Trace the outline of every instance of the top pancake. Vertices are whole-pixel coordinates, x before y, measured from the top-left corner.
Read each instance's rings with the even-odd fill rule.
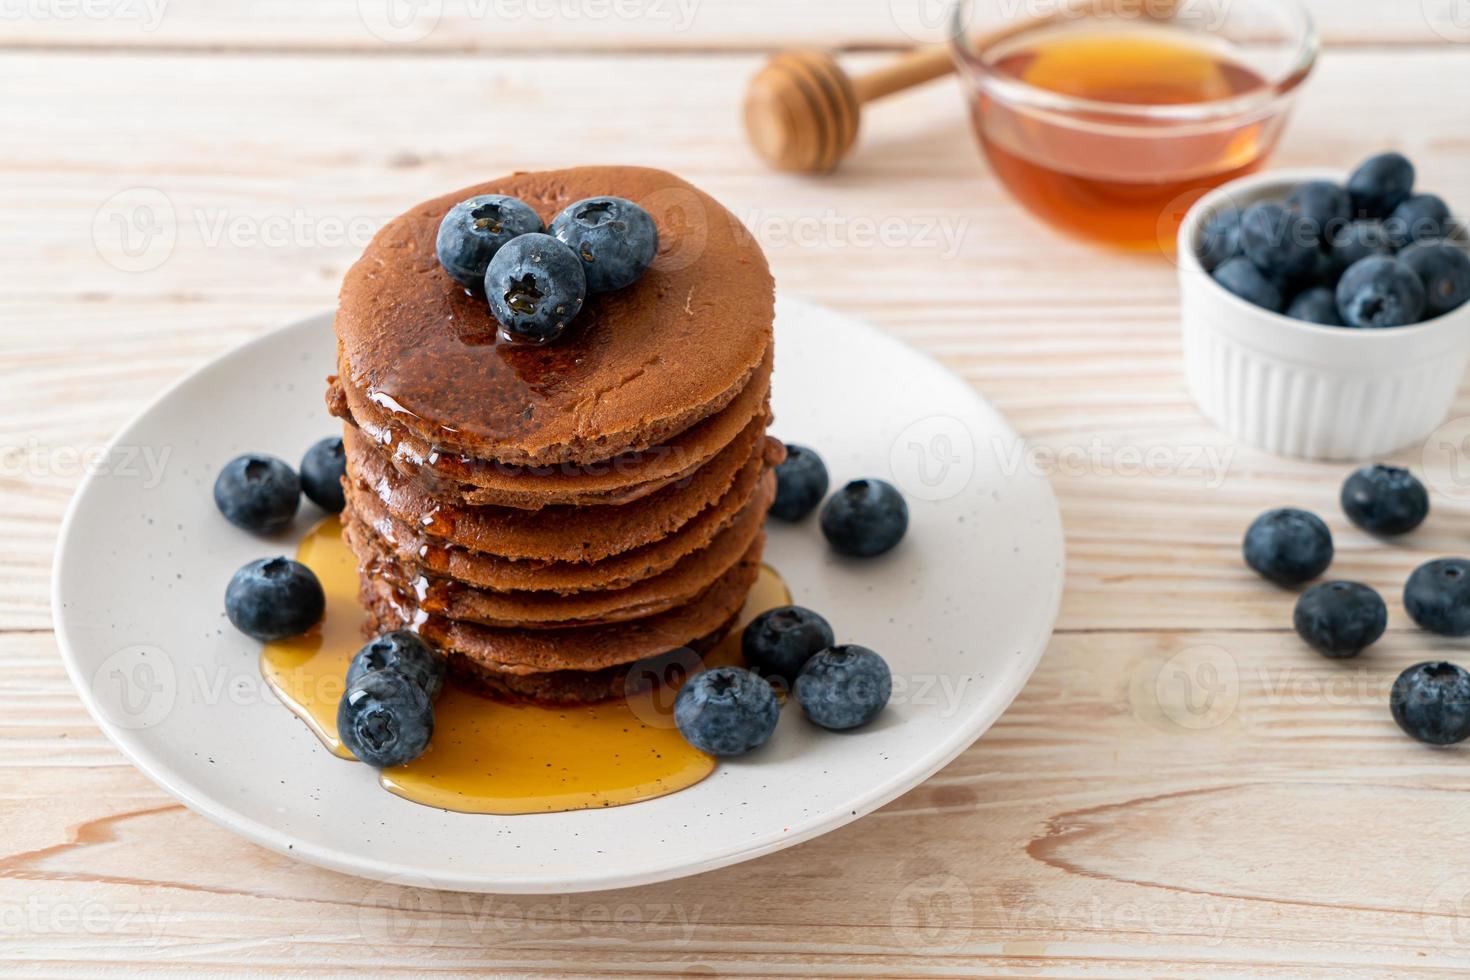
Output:
[[[773,282],[758,244],[731,213],[692,185],[665,171],[627,167],[588,167],[514,175],[435,198],[388,222],[344,279],[336,321],[343,392],[354,416],[387,409],[397,423],[431,446],[512,465],[593,463],[658,444],[726,406],[739,392],[767,354],[774,315]],[[529,203],[548,224],[566,206],[587,196],[616,195],[637,202],[652,214],[660,236],[658,256],[642,279],[621,291],[589,296],[583,309],[561,340],[539,348],[503,343],[486,301],[453,281],[436,261],[434,242],[441,219],[456,202],[486,193],[509,194]]]

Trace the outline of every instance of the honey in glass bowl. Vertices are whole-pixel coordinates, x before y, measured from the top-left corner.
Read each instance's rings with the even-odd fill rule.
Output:
[[[1191,205],[1208,190],[1259,168],[1281,137],[1292,95],[1313,64],[1317,44],[1308,19],[1287,0],[1278,0],[1259,17],[1248,17],[1254,0],[1235,0],[1217,22],[1199,23],[1183,16],[1193,5],[1092,2],[1058,4],[1049,14],[984,35],[957,19],[954,46],[971,98],[972,119],[980,144],[996,176],[1021,203],[1048,223],[1073,234],[1128,249],[1172,251],[1178,223]],[[973,5],[961,2],[956,17],[967,17]]]

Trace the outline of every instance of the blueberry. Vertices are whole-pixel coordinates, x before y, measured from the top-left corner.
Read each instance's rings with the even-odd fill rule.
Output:
[[[582,263],[565,244],[546,234],[527,234],[514,239],[497,251],[485,274],[485,290],[492,310],[501,325],[501,333],[509,340],[540,344],[555,341],[581,309],[586,294],[586,282]]]
[[[778,677],[792,683],[807,660],[816,653],[833,645],[835,641],[833,630],[826,620],[817,613],[803,607],[788,605],[769,610],[759,615],[747,625],[742,635],[742,654],[750,668],[765,677]]]
[[[819,726],[833,730],[846,730],[859,727],[871,721],[888,702],[892,686],[890,669],[882,657],[870,649],[856,645],[842,645],[820,652],[807,661],[795,682],[793,693],[808,718]]]
[[[1289,211],[1279,203],[1263,202],[1251,206],[1242,214],[1240,236],[1243,253],[1262,273],[1280,282],[1302,281],[1316,269],[1318,245],[1323,230],[1302,215]]]
[[[1363,163],[1350,177],[1347,185],[1355,213],[1378,219],[1387,218],[1399,204],[1410,197],[1415,179],[1415,169],[1408,159],[1397,153],[1386,153],[1371,158]]]
[[[1342,322],[1338,314],[1334,289],[1324,286],[1316,286],[1303,291],[1294,298],[1286,310],[1286,315],[1294,319],[1327,326],[1342,326]]]
[[[1456,637],[1470,636],[1470,560],[1458,558],[1446,558],[1428,562],[1415,569],[1404,586],[1403,600],[1406,610],[1421,628],[1437,634]]]
[[[1247,302],[1276,313],[1282,312],[1284,300],[1281,288],[1260,272],[1250,260],[1244,257],[1238,257],[1229,260],[1214,271],[1213,278],[1224,288]]]
[[[454,205],[442,220],[436,238],[436,254],[441,265],[452,278],[466,287],[481,290],[489,263],[501,247],[520,235],[540,232],[544,229],[541,219],[531,207],[517,198],[493,194],[474,197]]]
[[[657,229],[651,216],[637,204],[619,197],[595,197],[581,200],[565,208],[551,224],[550,232],[578,255],[584,266],[588,291],[598,293],[616,290],[630,285],[642,276],[655,257],[658,245]]]
[[[1380,464],[1361,468],[1350,475],[1341,488],[1340,501],[1345,513],[1353,523],[1372,534],[1388,536],[1404,534],[1417,528],[1427,516],[1430,505],[1429,497],[1423,484],[1406,469]]]
[[[1445,662],[1425,662],[1408,668],[1394,682],[1390,696],[1390,706],[1393,717],[1403,731],[1421,742],[1442,746],[1458,743],[1470,736],[1470,673],[1455,665]]]
[[[887,552],[898,544],[906,532],[909,518],[906,502],[898,490],[888,483],[877,479],[865,479],[850,482],[827,501],[820,514],[820,524],[824,535],[833,548],[843,554],[858,557],[871,557]]]
[[[1254,521],[1245,535],[1243,548],[1246,564],[1267,579],[1282,585],[1295,585],[1311,580],[1324,572],[1331,563],[1334,552],[1331,534],[1326,525],[1315,514],[1295,508],[1282,508],[1265,512]]]
[[[829,487],[828,471],[819,455],[808,447],[788,443],[786,459],[776,467],[777,492],[769,514],[785,521],[800,521],[815,509],[825,496]]]
[[[1295,188],[1286,200],[1286,206],[1289,210],[1306,218],[1320,234],[1332,224],[1345,222],[1350,219],[1352,212],[1352,201],[1346,189],[1330,181],[1310,181]]]
[[[1393,328],[1418,322],[1425,308],[1426,294],[1424,284],[1409,265],[1396,258],[1387,256],[1374,256],[1362,260],[1345,271],[1336,288],[1336,297],[1340,315],[1346,326],[1369,329]]]
[[[446,670],[445,659],[417,634],[403,629],[383,634],[366,643],[351,660],[346,676],[346,684],[351,687],[369,673],[381,670],[390,670],[404,675],[422,688],[432,702],[437,698],[443,686]]]
[[[1207,222],[1202,230],[1199,258],[1206,271],[1212,272],[1227,261],[1242,254],[1240,243],[1240,212],[1233,208],[1218,213]]]
[[[254,561],[242,567],[231,578],[225,593],[226,613],[232,624],[242,632],[258,640],[268,642],[302,634],[322,619],[325,609],[325,594],[316,576],[306,565],[281,557]]]
[[[408,677],[392,671],[381,670],[368,673],[349,686],[339,702],[337,721],[339,738],[359,761],[377,768],[385,768],[405,764],[420,756],[429,744],[434,728],[434,714],[428,695]]]
[[[1426,287],[1425,319],[1441,316],[1458,308],[1470,299],[1470,257],[1462,249],[1445,242],[1420,242],[1407,247],[1398,258],[1417,275]]]
[[[779,703],[769,684],[751,671],[736,667],[719,667],[702,672],[689,679],[680,690],[675,700],[674,713],[675,722],[681,734],[695,748],[715,756],[736,756],[750,751],[765,743],[775,729],[779,716]]]
[[[1371,256],[1392,254],[1393,250],[1389,234],[1383,223],[1369,220],[1361,220],[1342,225],[1332,225],[1327,232],[1327,240],[1333,261],[1339,273],[1360,261]]]
[[[301,461],[300,470],[301,488],[309,499],[328,512],[339,513],[345,508],[345,498],[341,481],[345,473],[345,454],[343,440],[339,435],[322,439],[309,448]]]
[[[1400,203],[1384,224],[1395,247],[1403,248],[1415,242],[1442,238],[1450,231],[1450,211],[1445,202],[1435,194],[1417,194]]]
[[[214,501],[220,512],[232,523],[245,530],[263,534],[277,531],[289,525],[298,508],[301,488],[297,475],[283,460],[264,454],[247,454],[234,458],[221,469],[213,488]]]
[[[1338,581],[1316,585],[1303,593],[1296,603],[1293,619],[1295,630],[1304,641],[1328,658],[1341,659],[1354,657],[1381,637],[1387,626],[1387,607],[1376,590],[1358,583]]]

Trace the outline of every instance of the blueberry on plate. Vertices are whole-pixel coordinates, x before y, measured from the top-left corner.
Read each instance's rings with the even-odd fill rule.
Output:
[[[1338,314],[1334,289],[1324,286],[1318,286],[1307,289],[1296,295],[1286,309],[1286,315],[1294,319],[1326,326],[1342,326],[1342,322]]]
[[[1334,553],[1331,533],[1323,521],[1312,513],[1294,508],[1281,508],[1265,512],[1252,523],[1245,536],[1243,546],[1244,558],[1248,566],[1267,579],[1282,585],[1301,584],[1322,574],[1331,563]]]
[[[324,510],[333,513],[339,513],[345,508],[345,497],[341,481],[345,474],[345,452],[342,438],[338,436],[323,438],[308,449],[301,462],[300,471],[300,485],[306,496]]]
[[[1241,255],[1240,236],[1240,212],[1233,208],[1215,214],[1205,225],[1202,232],[1199,258],[1206,271],[1212,272],[1227,261]]]
[[[1415,170],[1411,162],[1400,153],[1391,152],[1372,157],[1363,163],[1349,178],[1347,186],[1355,213],[1372,218],[1385,219],[1411,195],[1415,178]]]
[[[824,535],[833,548],[843,554],[856,557],[873,557],[889,551],[901,541],[907,529],[909,517],[906,503],[900,492],[889,483],[876,479],[863,479],[850,482],[828,500],[820,513],[820,525]]]
[[[1453,664],[1445,662],[1425,662],[1408,668],[1394,682],[1390,696],[1390,706],[1393,717],[1402,730],[1419,741],[1438,746],[1455,744],[1470,737],[1470,673]]]
[[[1346,189],[1332,182],[1319,180],[1303,183],[1295,188],[1285,201],[1287,209],[1308,219],[1320,235],[1331,225],[1348,221],[1352,213],[1352,201]]]
[[[1450,225],[1450,211],[1445,202],[1438,196],[1431,194],[1418,194],[1407,199],[1397,207],[1386,221],[1384,226],[1396,248],[1403,248],[1415,242],[1442,238],[1448,233]]]
[[[1295,630],[1302,639],[1323,655],[1332,659],[1344,659],[1354,657],[1381,637],[1387,626],[1387,608],[1381,596],[1368,586],[1353,582],[1337,581],[1317,585],[1304,592],[1296,603],[1293,618]]]
[[[848,730],[867,724],[883,709],[891,695],[891,672],[883,658],[871,649],[857,645],[842,645],[822,651],[808,660],[796,680],[793,693],[808,718],[821,727],[833,730]]]
[[[1261,272],[1280,282],[1298,282],[1308,279],[1317,266],[1318,246],[1323,229],[1302,215],[1288,210],[1283,205],[1272,202],[1262,202],[1247,208],[1241,219],[1240,239],[1243,253]]]
[[[485,273],[484,286],[489,304],[501,327],[501,332],[508,340],[539,344],[556,341],[581,309],[586,293],[586,281],[582,263],[570,248],[557,239],[545,234],[526,234],[512,240],[498,250]]]
[[[1423,282],[1409,265],[1395,257],[1375,256],[1362,260],[1346,270],[1336,288],[1336,297],[1340,315],[1347,326],[1366,329],[1383,329],[1409,325],[1419,321],[1425,309],[1426,291]]]
[[[302,634],[321,620],[325,610],[325,595],[317,576],[305,565],[283,557],[256,560],[242,567],[232,576],[225,593],[226,613],[232,624],[242,632],[258,640],[268,642]]]
[[[399,630],[382,634],[365,644],[353,657],[346,675],[346,684],[351,687],[369,673],[382,670],[388,670],[403,674],[419,686],[433,702],[442,690],[446,671],[445,659],[417,634],[406,630]]]
[[[1429,497],[1423,484],[1408,469],[1380,464],[1359,468],[1347,478],[1341,489],[1340,501],[1345,513],[1353,523],[1372,534],[1390,536],[1407,533],[1418,527],[1428,515],[1430,504]]]
[[[247,454],[234,458],[222,468],[214,484],[213,495],[217,508],[230,522],[243,529],[262,534],[279,531],[290,523],[299,506],[301,487],[297,474],[283,460],[264,454]]]
[[[1357,220],[1344,225],[1334,225],[1328,229],[1326,240],[1334,263],[1339,273],[1366,258],[1377,255],[1391,255],[1394,250],[1387,230],[1383,223],[1372,220]]]
[[[551,222],[550,233],[570,247],[583,263],[588,291],[597,294],[624,288],[640,278],[654,259],[658,246],[658,233],[652,217],[641,206],[622,198],[609,196],[583,199],[567,207]]]
[[[1421,628],[1440,635],[1455,637],[1470,636],[1470,560],[1459,558],[1444,558],[1428,562],[1415,569],[1405,584],[1403,596],[1404,605],[1411,617]]]
[[[489,263],[500,248],[518,236],[543,231],[542,221],[531,207],[517,198],[493,194],[474,197],[454,205],[442,220],[436,238],[436,254],[441,265],[450,276],[462,285],[475,289],[482,288]]]
[[[1446,242],[1420,242],[1410,246],[1400,253],[1399,259],[1417,275],[1426,287],[1425,319],[1435,318],[1455,310],[1470,300],[1470,258],[1464,250]]]
[[[1279,286],[1258,270],[1252,261],[1242,256],[1230,259],[1213,271],[1213,277],[1222,287],[1242,299],[1257,306],[1276,313],[1283,312],[1284,296]]]
[[[340,740],[359,761],[377,768],[386,768],[408,763],[422,754],[430,742],[434,727],[434,715],[428,694],[409,678],[395,671],[371,671],[349,686],[339,703],[337,723]]]
[[[681,735],[694,747],[709,754],[722,757],[741,755],[763,745],[773,732],[779,719],[779,706],[776,696],[767,682],[752,672],[738,667],[718,667],[697,674],[685,683],[675,699],[674,718]]]
[[[823,617],[811,610],[796,605],[787,605],[763,612],[748,624],[742,634],[741,650],[749,668],[765,677],[778,677],[792,683],[807,660],[820,651],[835,644],[833,629]]]
[[[769,513],[779,519],[792,522],[802,520],[813,511],[826,495],[829,485],[829,474],[819,454],[809,448],[795,444],[788,444],[786,459],[776,467],[777,492]]]

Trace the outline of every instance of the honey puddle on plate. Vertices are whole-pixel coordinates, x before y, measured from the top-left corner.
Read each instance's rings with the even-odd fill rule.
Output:
[[[502,703],[463,689],[450,680],[435,705],[435,729],[430,746],[420,759],[380,772],[380,783],[389,791],[414,802],[455,811],[496,814],[541,813],[621,805],[663,796],[698,783],[713,771],[716,760],[686,744],[671,720],[674,689],[666,685],[625,699],[587,706],[548,706]],[[266,645],[261,656],[261,674],[277,695],[340,759],[354,758],[338,739],[335,719],[348,663],[363,643],[356,560],[341,538],[341,522],[332,517],[311,530],[298,550],[298,559],[317,574],[327,595],[324,622],[304,636]],[[740,629],[759,612],[792,601],[786,585],[772,569],[764,566],[733,631],[704,661],[708,663],[738,663]]]

